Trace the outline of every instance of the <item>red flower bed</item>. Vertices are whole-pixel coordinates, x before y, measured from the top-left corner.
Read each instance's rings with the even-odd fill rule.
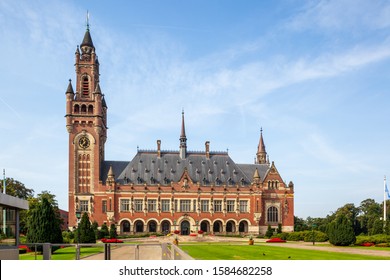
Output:
[[[205,232],[201,230],[200,231],[199,229],[198,234],[203,234]]]
[[[274,237],[276,238],[272,238],[266,241],[266,242],[273,243],[282,243],[286,242],[286,240],[282,240],[281,238]]]
[[[24,245],[19,245],[18,247],[19,249],[23,249],[27,251],[25,252],[31,252],[30,248],[28,246]]]
[[[179,230],[175,230],[174,233],[175,234],[179,234],[181,232]]]
[[[364,242],[366,243],[362,243],[361,246],[365,246],[368,247],[373,246],[376,244],[369,242]]]
[[[123,241],[115,238],[105,239],[107,238],[103,238],[100,240],[104,243],[123,243]]]
[[[190,236],[197,236],[197,234],[195,233],[191,233]]]

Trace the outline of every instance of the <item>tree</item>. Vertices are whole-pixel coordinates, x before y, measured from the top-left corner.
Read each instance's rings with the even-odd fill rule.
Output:
[[[329,242],[334,245],[339,246],[347,246],[353,244],[356,240],[352,223],[348,217],[344,215],[338,215],[335,220],[331,222],[328,226],[327,230],[327,234],[329,238]]]
[[[75,237],[78,243],[96,243],[96,239],[95,232],[90,222],[88,214],[84,212],[76,232]]]
[[[27,237],[27,243],[62,243],[63,241],[61,230],[61,225],[54,208],[46,198],[44,198],[28,213],[27,226],[28,224]]]
[[[100,231],[98,231],[98,237],[99,239],[104,238],[108,236],[109,236],[109,231],[108,227],[106,223],[104,223],[101,227]]]
[[[268,238],[272,237],[274,233],[274,229],[271,228],[271,225],[268,225],[267,232],[266,230],[265,236]]]
[[[370,235],[372,234],[374,225],[380,220],[382,211],[381,212],[381,207],[379,203],[376,203],[374,199],[364,199],[359,206],[360,214],[357,218],[359,222],[361,227],[361,231],[365,234],[369,234]]]
[[[115,238],[117,237],[116,226],[115,224],[111,224],[110,226],[110,230],[109,234],[110,238]]]
[[[37,207],[42,203],[43,199],[46,199],[52,206],[55,212],[56,216],[56,218],[59,222],[62,227],[63,221],[61,217],[59,210],[57,201],[54,194],[49,193],[51,192],[46,191],[42,191],[41,193],[36,196],[38,197],[30,197],[28,198],[29,206],[29,210],[23,211],[21,211],[20,218],[20,232],[26,234],[28,229],[27,221],[30,214]]]
[[[362,231],[360,224],[357,218],[361,210],[352,203],[347,203],[349,204],[346,204],[342,207],[338,208],[335,214],[335,218],[337,219],[337,217],[342,216],[347,218],[351,223],[354,231],[354,235],[359,235]]]
[[[33,197],[34,191],[35,190],[27,188],[24,184],[12,178],[6,178],[6,194],[23,199],[27,200],[29,198]],[[3,180],[0,180],[1,186],[1,192],[3,192]]]

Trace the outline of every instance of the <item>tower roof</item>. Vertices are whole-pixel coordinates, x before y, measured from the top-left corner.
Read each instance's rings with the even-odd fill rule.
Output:
[[[94,47],[91,36],[89,31],[89,27],[88,25],[82,42],[80,46],[81,47],[86,46],[94,48]]]
[[[260,138],[258,148],[258,153],[266,153],[266,150],[263,138],[262,131],[263,131],[261,127],[261,131]]]
[[[69,83],[67,88],[66,93],[69,93],[74,94],[74,91],[72,86],[71,79],[69,79]]]
[[[186,138],[185,128],[184,113],[184,109],[182,112],[182,120],[181,131],[180,138]]]

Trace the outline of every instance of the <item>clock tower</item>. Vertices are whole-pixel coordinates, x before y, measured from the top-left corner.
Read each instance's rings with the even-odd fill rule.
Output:
[[[87,28],[81,45],[76,47],[75,58],[75,70],[76,74],[75,91],[70,79],[66,93],[66,127],[69,134],[69,176],[68,180],[69,188],[69,227],[77,225],[77,220],[83,212],[87,212],[91,218],[94,212],[94,194],[99,184],[101,163],[104,161],[104,146],[107,134],[107,108],[104,97],[101,91],[99,83],[99,63],[92,40],[89,28],[89,24],[87,22]]]

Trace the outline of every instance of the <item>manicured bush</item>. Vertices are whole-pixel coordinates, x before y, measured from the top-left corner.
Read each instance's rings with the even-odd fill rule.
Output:
[[[356,239],[354,232],[354,230],[352,224],[345,215],[341,215],[338,217],[328,225],[327,230],[327,234],[329,238],[329,242],[334,245],[337,246],[348,246],[355,243]]]
[[[305,232],[301,231],[299,232],[293,232],[289,233],[287,237],[287,241],[303,241],[305,236]]]
[[[313,242],[313,232],[314,234],[314,241],[317,242],[324,242],[328,241],[329,238],[328,237],[326,234],[320,231],[305,231],[304,240],[306,242]]]
[[[75,235],[76,242],[81,243],[96,243],[96,238],[94,230],[93,230],[91,222],[90,222],[88,214],[85,211],[83,214]]]
[[[283,240],[287,240],[290,233],[289,233],[283,232],[285,233],[279,233],[274,236],[277,237]]]
[[[390,244],[390,235],[380,234],[377,235],[369,236],[360,235],[356,237],[356,240],[355,245],[361,246],[365,246],[362,244],[367,243],[371,243],[376,245],[381,244]]]
[[[268,225],[267,232],[266,230],[265,237],[269,238],[273,236],[274,232],[274,229],[271,228],[271,225]]]
[[[109,234],[110,238],[115,238],[117,237],[116,226],[115,224],[111,224],[110,227],[110,229]]]

